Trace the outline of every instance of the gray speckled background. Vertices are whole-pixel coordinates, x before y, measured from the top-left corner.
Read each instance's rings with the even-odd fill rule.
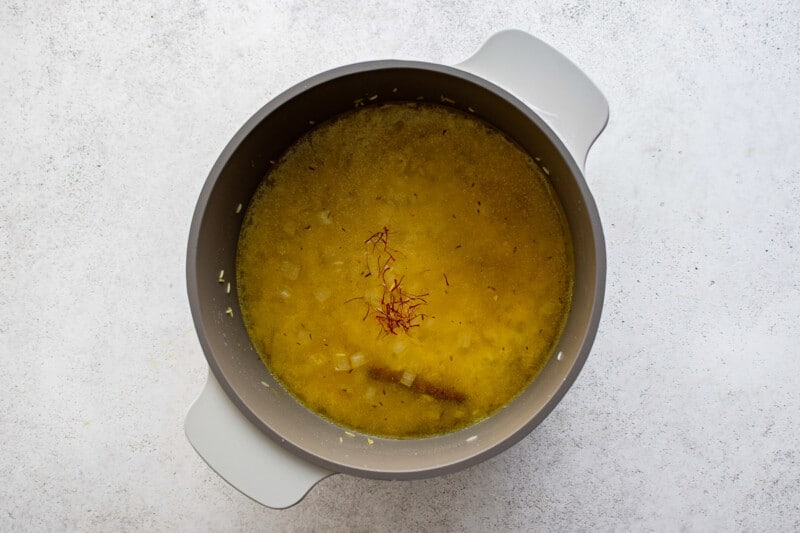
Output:
[[[0,531],[12,530],[555,530],[800,530],[800,354],[800,149],[800,3],[784,2],[602,2],[490,1],[454,2],[232,2],[62,2],[7,0],[0,7],[0,266]],[[478,466],[449,476],[417,482],[379,482],[340,475],[325,479],[295,508],[276,512],[255,504],[214,475],[183,437],[183,417],[205,381],[206,365],[194,335],[184,288],[185,243],[195,199],[218,153],[241,124],[271,97],[311,74],[342,64],[376,58],[416,59],[451,64],[465,59],[495,30],[520,27],[559,48],[589,74],[609,99],[612,120],[590,154],[586,172],[605,224],[609,258],[606,307],[595,349],[570,393],[542,425],[513,449]]]

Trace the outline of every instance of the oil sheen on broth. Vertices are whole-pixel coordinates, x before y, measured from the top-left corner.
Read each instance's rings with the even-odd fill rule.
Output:
[[[398,103],[362,108],[318,126],[295,143],[271,169],[248,208],[239,241],[237,263],[238,291],[245,324],[259,355],[276,378],[307,407],[338,424],[370,434],[393,437],[417,437],[445,433],[473,424],[509,402],[529,384],[546,362],[562,330],[571,300],[573,257],[566,220],[551,186],[532,159],[502,134],[473,117],[440,105]]]

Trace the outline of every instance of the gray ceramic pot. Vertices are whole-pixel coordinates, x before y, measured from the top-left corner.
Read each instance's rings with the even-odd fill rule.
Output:
[[[411,479],[438,475],[473,465],[513,445],[538,425],[566,393],[586,361],[598,326],[605,285],[605,250],[597,209],[581,172],[589,147],[605,126],[609,112],[604,97],[581,71],[555,50],[523,32],[509,31],[493,36],[477,54],[457,67],[405,61],[377,61],[338,68],[309,79],[284,92],[261,109],[238,131],[217,160],[200,195],[191,227],[187,263],[188,294],[197,333],[211,371],[207,388],[190,412],[186,426],[190,441],[215,470],[245,493],[266,504],[279,507],[295,502],[315,481],[333,471],[381,479]],[[423,99],[437,103],[444,97],[502,130],[544,166],[565,210],[574,243],[576,267],[572,310],[554,354],[536,380],[513,403],[476,425],[445,435],[408,441],[346,434],[345,429],[315,415],[284,391],[259,360],[243,324],[236,294],[235,255],[243,213],[237,206],[246,207],[269,165],[311,126],[353,108],[354,101],[377,95],[375,102]]]

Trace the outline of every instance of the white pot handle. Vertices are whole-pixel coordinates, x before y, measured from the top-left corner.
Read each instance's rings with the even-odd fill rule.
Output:
[[[606,125],[609,115],[608,103],[594,83],[574,64],[559,52],[539,39],[519,30],[506,30],[493,35],[474,55],[456,67],[484,78],[503,88],[524,102],[552,128],[565,145],[582,171],[589,149]]]
[[[196,451],[212,469],[235,488],[255,501],[271,508],[282,509],[298,503],[317,482],[333,473],[301,459],[274,442],[250,422],[231,401],[210,370],[206,386],[189,411],[185,423],[186,436]]]

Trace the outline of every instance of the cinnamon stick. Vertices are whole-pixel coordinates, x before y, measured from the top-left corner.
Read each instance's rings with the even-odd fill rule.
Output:
[[[449,387],[438,385],[427,380],[420,376],[416,376],[409,388],[415,392],[422,394],[426,394],[440,401],[449,401],[457,403],[463,403],[466,399],[466,395],[462,392]],[[369,366],[367,370],[369,378],[379,381],[400,384],[404,372],[392,370],[385,367]]]

